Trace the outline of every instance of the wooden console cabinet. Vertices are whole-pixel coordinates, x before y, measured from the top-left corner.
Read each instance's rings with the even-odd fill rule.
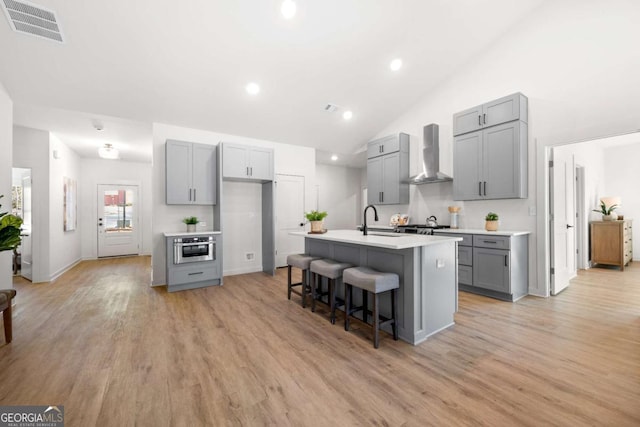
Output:
[[[621,221],[594,221],[590,223],[591,260],[592,264],[602,264],[619,266],[624,272],[624,266],[633,260],[632,237],[632,220],[623,220]]]

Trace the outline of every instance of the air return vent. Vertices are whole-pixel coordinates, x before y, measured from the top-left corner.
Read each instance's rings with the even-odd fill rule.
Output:
[[[61,30],[54,12],[37,5],[23,1],[7,0],[2,0],[2,6],[12,28],[15,32],[25,33],[36,36],[59,42],[64,42]]]

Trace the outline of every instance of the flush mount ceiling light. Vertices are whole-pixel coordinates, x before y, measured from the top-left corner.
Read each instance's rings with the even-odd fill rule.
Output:
[[[253,82],[252,82],[248,84],[247,84],[246,88],[245,88],[248,94],[249,93],[251,95],[256,95],[260,92],[260,88],[259,85]]]
[[[351,120],[353,116],[353,115],[352,111],[348,111],[350,110],[343,112],[343,116],[344,120]]]
[[[334,154],[334,155],[331,156],[331,160],[333,161],[337,161],[338,160],[338,156]]]
[[[104,146],[99,148],[98,153],[101,158],[114,160],[119,158],[119,150],[113,147],[113,145],[109,143],[105,143],[105,145]]]
[[[390,62],[390,69],[393,71],[398,71],[402,66],[402,61],[400,58],[396,58]]]
[[[296,4],[294,1],[290,0],[284,0],[281,6],[281,12],[284,18],[287,19],[291,19],[295,16],[296,12]]]

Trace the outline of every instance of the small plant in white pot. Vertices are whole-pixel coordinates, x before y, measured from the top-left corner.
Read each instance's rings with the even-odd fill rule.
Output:
[[[594,209],[593,212],[597,212],[602,214],[602,220],[605,221],[611,221],[617,219],[617,215],[614,214],[613,211],[618,208],[618,204],[613,204],[612,206],[608,207],[606,206],[605,201],[601,200],[600,207],[600,209]]]
[[[497,231],[498,229],[498,223],[499,217],[497,213],[490,212],[486,215],[485,220],[485,229],[488,231]]]
[[[323,226],[323,222],[324,218],[328,215],[327,212],[315,210],[305,214],[306,219],[311,222],[311,233],[322,233],[324,230]]]
[[[187,232],[195,232],[196,230],[196,226],[199,222],[198,218],[194,216],[190,216],[192,217],[187,217],[183,219],[183,224],[184,222],[187,226]]]

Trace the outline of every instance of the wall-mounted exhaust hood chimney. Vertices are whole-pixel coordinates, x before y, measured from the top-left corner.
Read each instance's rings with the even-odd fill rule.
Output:
[[[452,181],[452,178],[440,172],[439,167],[439,126],[436,124],[430,124],[424,127],[423,132],[424,136],[422,150],[422,172],[419,174],[410,178],[407,182],[410,184],[425,184]]]

